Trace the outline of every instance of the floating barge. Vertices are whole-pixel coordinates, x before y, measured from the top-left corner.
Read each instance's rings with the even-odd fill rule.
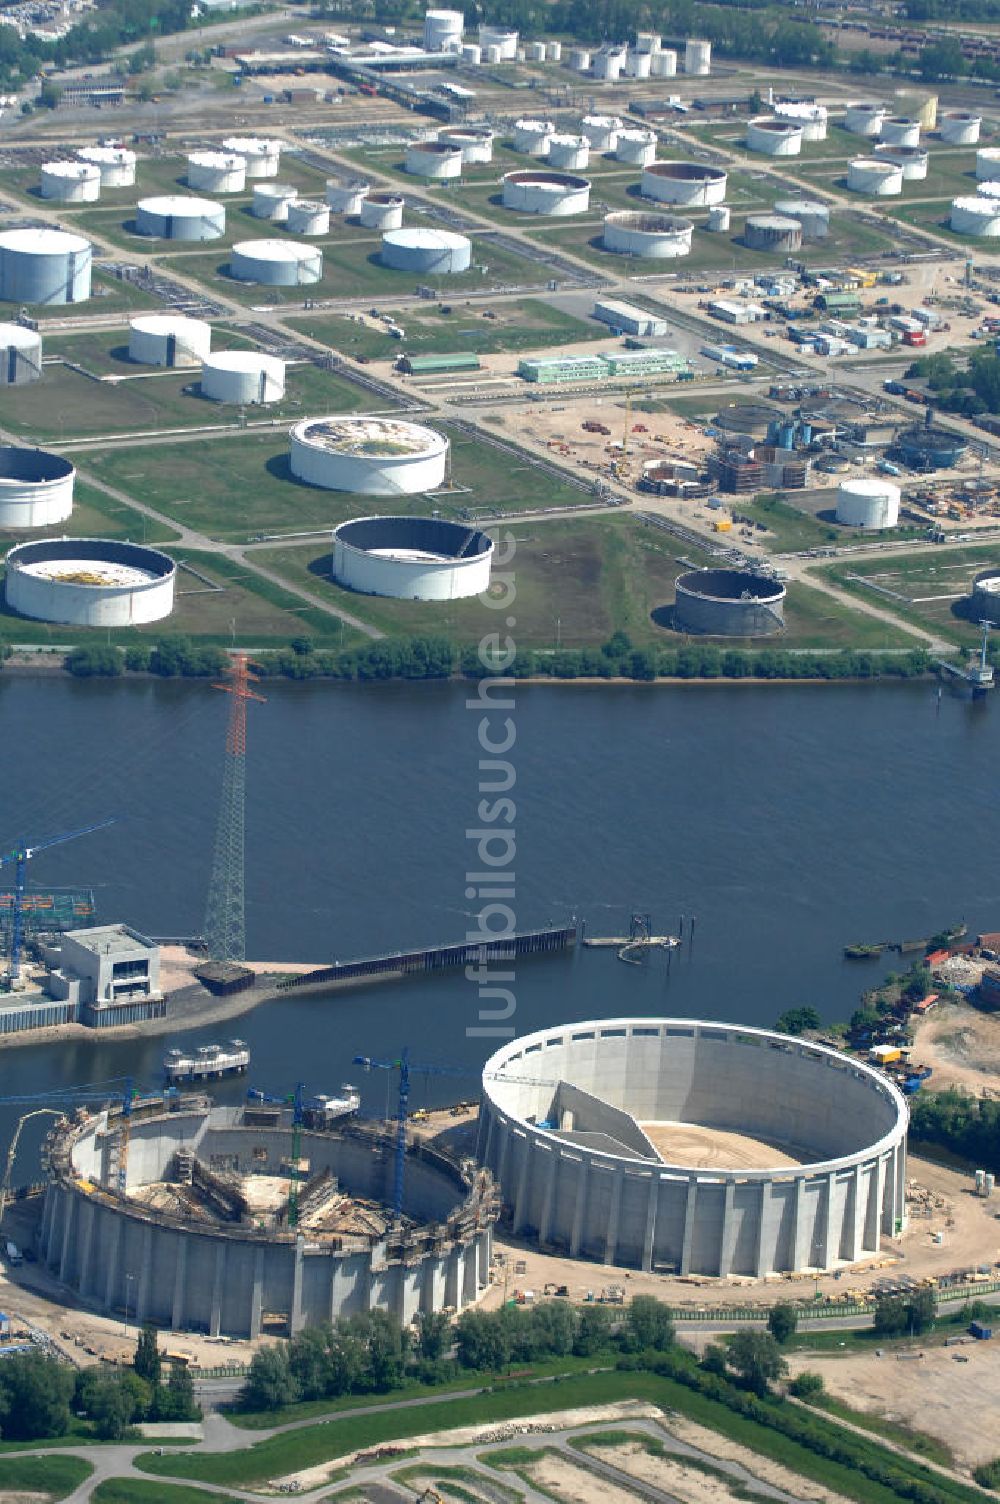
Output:
[[[168,1084],[222,1078],[229,1075],[242,1074],[248,1069],[250,1061],[250,1050],[244,1041],[232,1038],[225,1046],[214,1043],[198,1047],[194,1052],[186,1052],[178,1047],[168,1050],[163,1063],[164,1074]]]

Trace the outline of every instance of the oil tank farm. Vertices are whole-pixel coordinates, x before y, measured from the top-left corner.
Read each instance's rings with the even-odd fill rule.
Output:
[[[14,529],[46,527],[64,520],[71,515],[76,472],[74,466],[62,456],[40,449],[0,445],[0,527]]]
[[[746,246],[753,250],[786,253],[800,249],[803,239],[803,229],[799,219],[773,213],[748,215],[744,224],[743,239]]]
[[[492,1177],[468,1162],[462,1167],[424,1143],[407,1148],[401,1220],[395,1224],[392,1209],[395,1135],[337,1118],[327,1110],[330,1098],[305,1099],[306,1127],[293,1128],[291,1109],[265,1106],[206,1107],[204,1098],[180,1096],[173,1111],[162,1098],[140,1100],[132,1108],[127,1161],[121,1160],[121,1114],[114,1106],[60,1127],[49,1142],[49,1175],[39,1255],[64,1284],[109,1314],[125,1308],[140,1322],[244,1338],[286,1334],[375,1308],[387,1309],[405,1324],[419,1311],[458,1310],[474,1302],[489,1283],[492,1231],[498,1208]],[[119,1163],[124,1169],[124,1192],[118,1189]]]
[[[929,165],[929,153],[925,148],[918,146],[900,146],[881,144],[874,147],[873,158],[898,166],[902,171],[904,181],[921,181],[926,179]]]
[[[478,40],[485,57],[487,49],[496,48],[498,53],[497,62],[515,61],[517,55],[518,43],[518,32],[480,24],[478,31]]]
[[[43,199],[69,204],[95,202],[99,199],[101,186],[101,170],[92,163],[67,160],[56,160],[41,165],[39,191]]]
[[[359,211],[360,224],[364,227],[385,231],[399,228],[402,224],[405,201],[400,194],[389,191],[370,192],[361,200]]]
[[[359,179],[348,181],[328,179],[325,186],[325,199],[332,211],[350,217],[359,215],[363,203],[370,191],[370,185],[367,181]]]
[[[804,142],[821,141],[826,140],[828,127],[828,112],[826,107],[816,103],[792,101],[787,101],[774,104],[773,111],[776,117],[801,125]]]
[[[125,147],[98,146],[78,148],[76,155],[82,162],[97,166],[100,173],[100,184],[102,188],[117,188],[134,186],[136,177],[137,155]]]
[[[906,430],[897,436],[893,448],[894,452],[911,468],[923,471],[952,468],[964,457],[968,447],[966,438],[954,431],[929,422]]]
[[[567,173],[525,170],[505,174],[502,181],[502,199],[504,207],[517,211],[552,216],[571,216],[585,212],[589,206],[591,183],[587,178]]]
[[[907,1106],[901,1093],[881,1072],[829,1048],[760,1029],[688,1018],[610,1018],[546,1029],[505,1044],[484,1065],[477,1157],[498,1177],[502,1218],[511,1233],[548,1251],[629,1268],[691,1276],[763,1278],[781,1273],[832,1270],[875,1254],[905,1226]]]
[[[590,151],[590,144],[586,136],[556,133],[550,137],[547,158],[548,164],[551,168],[559,170],[579,171],[589,167]]]
[[[523,118],[516,121],[513,130],[512,146],[515,151],[537,157],[547,156],[551,137],[557,131],[552,121],[529,118]]]
[[[493,160],[494,132],[487,127],[470,127],[447,127],[439,132],[438,141],[446,145],[460,148],[464,164],[472,165],[489,163]]]
[[[320,281],[323,275],[323,257],[320,248],[277,239],[262,239],[239,242],[233,245],[229,265],[230,275],[238,280],[272,286],[294,286],[311,284]]]
[[[630,165],[645,166],[654,161],[657,148],[657,136],[652,130],[642,129],[627,129],[619,132],[614,153],[616,160]]]
[[[443,601],[475,597],[489,588],[494,543],[487,534],[469,525],[432,517],[383,516],[354,519],[339,525],[333,532],[333,578],[340,584],[358,592],[401,599]]]
[[[271,178],[276,177],[280,167],[281,142],[273,139],[240,137],[236,136],[223,139],[222,146],[224,151],[243,157],[246,162],[246,177],[250,179]]]
[[[6,604],[24,617],[61,624],[94,627],[117,627],[138,625],[164,619],[173,610],[176,564],[168,555],[148,546],[115,540],[62,538],[21,544],[6,554]]]
[[[880,138],[884,144],[899,146],[918,146],[920,137],[920,122],[916,119],[900,116],[887,116],[882,123]]]
[[[145,198],[138,202],[135,215],[135,228],[139,234],[183,242],[205,241],[219,238],[225,233],[226,213],[224,206],[205,199],[175,195]]]
[[[902,192],[903,180],[903,168],[893,162],[887,162],[874,157],[852,159],[848,164],[847,185],[850,190],[872,197],[895,196]]]
[[[321,201],[296,198],[287,205],[286,228],[288,232],[308,236],[318,236],[328,234],[330,227],[330,207]]]
[[[618,135],[623,127],[623,121],[617,117],[602,115],[588,115],[581,118],[580,131],[588,138],[592,150],[599,153],[613,152],[616,148]]]
[[[691,38],[687,40],[685,47],[685,61],[684,70],[686,74],[696,76],[709,76],[711,69],[711,42],[704,39]]]
[[[20,324],[0,323],[0,385],[21,385],[40,380],[42,373],[42,341],[41,334]]]
[[[92,245],[84,237],[61,230],[46,228],[23,228],[0,233],[0,299],[21,304],[59,305],[85,301],[91,296]]]
[[[193,152],[187,157],[186,183],[192,190],[210,193],[243,193],[246,185],[246,159],[235,153],[212,151]]]
[[[803,128],[799,123],[782,118],[767,116],[750,120],[747,125],[746,146],[750,150],[773,156],[791,157],[801,154],[804,135]]]
[[[980,238],[995,238],[1000,236],[1000,200],[990,195],[960,196],[951,202],[949,225],[953,232]]]
[[[726,194],[728,178],[726,172],[720,168],[683,161],[669,160],[650,163],[642,171],[640,190],[643,196],[657,201],[680,204],[690,207],[703,207],[721,204]]]
[[[884,479],[854,478],[842,481],[838,487],[836,510],[836,519],[839,523],[857,528],[881,530],[894,527],[898,524],[901,492],[898,486]]]
[[[819,240],[828,237],[830,226],[830,206],[820,201],[790,198],[776,201],[774,205],[775,214],[794,219],[801,224],[803,240]]]
[[[428,227],[415,227],[386,232],[382,238],[380,259],[386,267],[427,275],[452,275],[468,271],[471,264],[471,242],[466,236],[445,230]]]
[[[977,150],[976,156],[975,175],[978,181],[994,181],[1000,179],[1000,148],[994,147],[982,147]]]
[[[298,191],[294,186],[273,181],[266,180],[254,184],[251,208],[251,212],[255,217],[267,220],[273,223],[283,224],[287,222],[289,205],[298,197]]]
[[[424,23],[424,50],[428,52],[446,52],[453,51],[461,45],[464,29],[464,14],[459,11],[443,9],[429,9],[425,12]]]
[[[170,368],[178,368],[200,365],[211,349],[212,328],[209,322],[181,315],[152,314],[135,316],[129,323],[129,358],[137,363]]]
[[[980,573],[974,578],[969,601],[969,615],[976,621],[988,621],[996,625],[1000,624],[1000,573],[994,567]]]
[[[285,393],[285,364],[282,359],[253,351],[227,350],[206,356],[202,365],[201,378],[201,395],[220,402],[244,405],[261,405],[281,400]]]
[[[868,137],[876,137],[880,136],[887,111],[885,104],[866,100],[847,104],[843,128],[850,133]]]
[[[692,221],[675,215],[649,213],[638,211],[613,211],[604,217],[603,244],[605,249],[620,254],[655,259],[675,258],[687,255],[691,252],[694,226]]]
[[[463,155],[461,147],[434,140],[420,140],[408,144],[405,151],[404,167],[407,172],[417,176],[440,181],[457,179],[462,175]]]
[[[950,145],[973,145],[979,142],[982,124],[981,116],[970,111],[960,110],[946,110],[938,118],[938,127],[942,141]]]
[[[325,489],[381,496],[407,495],[437,490],[445,480],[450,446],[447,437],[427,427],[401,419],[372,416],[333,416],[303,419],[290,430],[290,462],[293,476]]]
[[[712,568],[688,571],[675,581],[674,625],[677,630],[726,637],[753,637],[772,636],[783,631],[785,588],[771,576],[742,569]]]
[[[594,52],[591,65],[594,78],[602,81],[611,82],[617,81],[621,76],[627,56],[627,48],[612,44],[602,46]]]

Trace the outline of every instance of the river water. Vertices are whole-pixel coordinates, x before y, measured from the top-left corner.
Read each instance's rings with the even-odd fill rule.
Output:
[[[517,1033],[568,1019],[667,1012],[767,1025],[786,1007],[809,1002],[831,1020],[851,1012],[861,990],[894,963],[845,963],[840,950],[846,941],[920,936],[964,917],[973,930],[1000,927],[996,784],[1000,752],[1000,705],[944,697],[926,683],[899,685],[520,686],[514,711],[516,917],[520,929],[582,915],[592,933],[622,933],[633,908],[651,912],[656,930],[676,930],[681,915],[698,916],[693,947],[634,968],[599,950],[522,961],[515,981]],[[478,721],[461,684],[267,686],[267,704],[250,707],[246,871],[248,955],[262,960],[317,962],[464,938],[473,921],[465,874],[480,864],[465,831],[478,826]],[[201,931],[220,783],[227,699],[206,685],[175,682],[116,683],[0,677],[3,848],[113,816],[114,826],[40,854],[31,865],[35,884],[93,886],[101,921],[123,920],[160,937]],[[385,1106],[385,1077],[362,1078],[351,1063],[355,1053],[394,1055],[407,1043],[416,1058],[474,1069],[499,1042],[466,1034],[478,1021],[477,987],[458,972],[266,1005],[238,1020],[188,1034],[194,1044],[238,1033],[251,1044],[253,1083],[283,1093],[301,1079],[316,1092],[355,1079],[371,1112]],[[0,1096],[129,1075],[155,1084],[167,1036],[137,1043],[73,1042],[0,1049]],[[417,1076],[413,1105],[476,1095],[476,1080]],[[6,1143],[18,1111],[0,1103],[0,1147]],[[16,1180],[31,1172],[32,1136]],[[233,1100],[245,1084],[231,1081],[218,1090]]]

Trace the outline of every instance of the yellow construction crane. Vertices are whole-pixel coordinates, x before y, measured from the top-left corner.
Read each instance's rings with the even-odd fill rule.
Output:
[[[616,479],[624,480],[630,477],[632,468],[629,456],[629,440],[631,424],[632,404],[632,393],[630,389],[626,394],[624,429],[620,455],[612,466],[612,472]]]

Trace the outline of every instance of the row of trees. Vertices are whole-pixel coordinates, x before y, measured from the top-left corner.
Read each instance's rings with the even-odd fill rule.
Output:
[[[907,375],[925,377],[931,390],[936,394],[935,403],[943,409],[972,417],[985,413],[1000,414],[1000,357],[995,350],[983,348],[972,353],[965,366],[959,364],[948,354],[940,353],[917,360],[907,369]]]
[[[934,1093],[919,1092],[911,1107],[910,1136],[914,1143],[934,1144],[945,1148],[966,1160],[995,1174],[1000,1174],[1000,1101],[992,1098],[976,1098],[954,1087]]]
[[[286,1344],[264,1348],[255,1354],[240,1396],[241,1407],[254,1411],[279,1409],[301,1400],[311,1400],[363,1393],[382,1393],[402,1385],[412,1358],[421,1366],[424,1378],[433,1378],[432,1366],[441,1358],[448,1332],[447,1319],[435,1314],[418,1318],[418,1335],[414,1344],[408,1331],[388,1311],[378,1309],[333,1323],[306,1328]]]

